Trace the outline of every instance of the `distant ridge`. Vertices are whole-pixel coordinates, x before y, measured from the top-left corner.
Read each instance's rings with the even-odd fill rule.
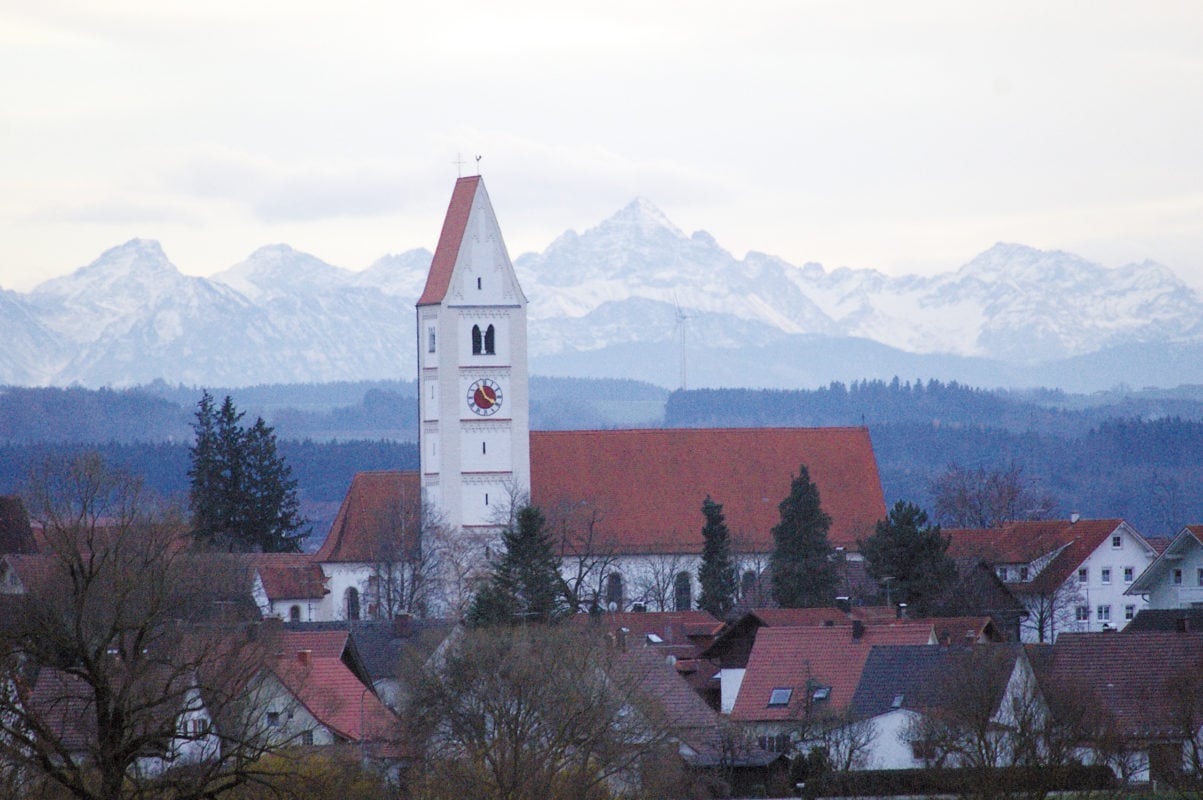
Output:
[[[1137,386],[1203,382],[1203,301],[1168,269],[1150,261],[1110,269],[1068,253],[999,242],[954,271],[931,277],[885,275],[874,270],[826,269],[816,264],[795,265],[756,251],[737,259],[703,230],[687,235],[645,198],[638,198],[588,231],[562,233],[543,253],[522,255],[514,263],[530,301],[532,370],[545,375],[632,378],[676,388],[682,345],[686,350],[691,386],[814,387],[836,380],[906,377],[957,380],[977,386],[1048,386],[1088,392],[1122,383]],[[415,360],[414,304],[432,256],[424,248],[384,257],[362,272],[347,271],[283,244],[269,245],[208,279],[183,276],[154,240],[136,239],[103,252],[94,262],[24,293],[0,291],[0,384],[126,386],[155,381],[201,385],[412,379]],[[677,325],[679,308],[689,325]]]

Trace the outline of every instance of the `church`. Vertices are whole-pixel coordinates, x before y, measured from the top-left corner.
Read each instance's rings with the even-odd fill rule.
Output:
[[[802,464],[819,489],[822,507],[832,517],[831,545],[851,552],[887,513],[869,433],[866,428],[677,429],[530,431],[527,347],[527,301],[512,265],[483,180],[474,176],[457,179],[425,285],[417,304],[420,469],[416,472],[378,472],[357,474],[324,544],[314,556],[326,577],[326,594],[312,618],[355,618],[421,610],[415,598],[421,584],[440,585],[424,599],[427,608],[456,609],[496,546],[496,534],[519,503],[538,505],[560,544],[563,574],[584,608],[593,603],[614,610],[689,610],[698,597],[697,572],[702,546],[702,502],[708,497],[723,506],[739,566],[741,588],[748,591],[767,563],[780,504]],[[385,561],[404,566],[382,570]]]

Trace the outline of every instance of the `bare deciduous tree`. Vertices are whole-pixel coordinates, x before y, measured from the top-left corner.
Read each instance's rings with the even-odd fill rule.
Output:
[[[954,462],[932,482],[931,489],[935,518],[941,526],[955,528],[985,528],[996,527],[1012,521],[1048,519],[1056,508],[1056,499],[1042,491],[1036,482],[1024,476],[1023,467],[1012,461],[1004,467],[988,470],[984,467],[968,468]]]
[[[415,685],[407,714],[413,740],[421,753],[413,780],[416,793],[428,798],[503,798],[510,800],[608,797],[612,789],[636,786],[641,764],[669,740],[662,709],[645,691],[644,682],[618,647],[604,646],[592,630],[569,626],[532,625],[466,632],[429,664]]]
[[[613,538],[605,532],[604,523],[606,512],[604,504],[586,501],[556,503],[547,513],[548,528],[558,542],[565,597],[570,613],[590,610],[594,606],[604,607],[605,582],[617,561]]]
[[[643,568],[634,580],[634,588],[638,602],[643,603],[650,611],[675,611],[675,583],[679,574],[689,571],[690,560],[679,554],[658,554],[646,558]]]
[[[183,800],[218,797],[236,787],[276,777],[259,759],[274,746],[247,696],[273,648],[258,625],[232,619],[230,598],[244,577],[227,572],[231,561],[191,555],[187,523],[179,510],[145,496],[138,481],[106,466],[97,455],[83,455],[67,463],[47,463],[31,480],[27,507],[43,529],[43,553],[25,558],[21,591],[3,597],[11,604],[0,631],[5,687],[0,694],[0,756],[27,781],[56,787],[81,800],[117,800],[162,794]]]

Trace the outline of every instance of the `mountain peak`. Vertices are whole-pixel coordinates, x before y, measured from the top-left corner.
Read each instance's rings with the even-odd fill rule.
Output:
[[[34,292],[41,294],[56,294],[73,293],[83,286],[91,287],[85,291],[95,291],[100,287],[110,287],[118,283],[131,280],[142,281],[163,277],[173,278],[180,277],[179,271],[169,260],[157,240],[135,238],[105,251],[91,263],[79,268],[69,275],[49,280],[36,287]]]
[[[309,254],[296,250],[287,244],[274,244],[258,248],[245,260],[213,276],[213,279],[230,287],[248,297],[259,297],[272,296],[289,286],[304,286],[312,288],[330,288],[350,282],[351,275],[348,271],[331,265]]]
[[[636,229],[643,233],[647,233],[658,230],[666,230],[677,237],[684,238],[683,232],[674,225],[661,210],[645,197],[638,196],[619,211],[601,223],[598,228],[602,229],[607,228]]]

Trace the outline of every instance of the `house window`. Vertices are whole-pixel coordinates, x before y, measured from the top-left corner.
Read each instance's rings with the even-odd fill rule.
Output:
[[[436,329],[433,327],[428,327],[428,334],[427,342],[428,348],[428,353],[436,353]]]
[[[308,729],[301,732],[300,737],[300,744],[307,746],[312,746],[314,743],[314,733],[312,729]]]
[[[1111,583],[1111,568],[1103,568],[1101,571],[1101,580],[1102,584],[1106,585]]]
[[[620,611],[623,609],[623,583],[621,574],[616,572],[611,572],[607,577],[605,597],[606,605],[608,609]]]
[[[1132,583],[1134,579],[1134,567],[1125,567],[1123,571],[1123,577],[1125,583]]]
[[[1019,568],[1019,579],[1024,582],[1028,581],[1029,577],[1029,569],[1026,565]]]
[[[1125,606],[1124,615],[1124,619],[1128,621],[1133,620],[1135,616],[1135,605],[1130,604]]]
[[[301,606],[293,604],[289,610],[289,622],[301,622]]]
[[[1197,585],[1203,586],[1203,568],[1197,568]]]
[[[1174,569],[1172,573],[1172,581],[1173,585],[1182,585],[1183,579],[1183,573],[1181,569]]]
[[[358,590],[354,587],[349,587],[345,592],[344,596],[345,614],[346,619],[351,620],[360,620],[360,599]]]
[[[1078,622],[1089,621],[1089,606],[1079,606],[1075,607],[1075,617]]]
[[[784,733],[775,735],[762,735],[758,737],[757,742],[760,748],[768,752],[779,753],[785,753],[789,752],[790,746],[790,735]]]
[[[784,707],[788,705],[792,697],[792,688],[782,687],[772,689],[768,705],[768,707]]]
[[[1083,584],[1088,582],[1088,568],[1080,568],[1078,571],[1078,582]]]
[[[691,588],[691,580],[689,572],[683,571],[677,574],[674,581],[674,610],[680,612],[690,610],[692,605]]]
[[[1005,566],[997,567],[997,572],[999,579],[1005,582],[1008,580],[1008,571]]]
[[[1118,549],[1122,547],[1122,537],[1118,534],[1112,536],[1111,543],[1112,547]]]
[[[281,723],[281,716],[280,712],[268,712],[266,715],[266,723],[268,727],[279,727]]]
[[[1109,605],[1099,605],[1097,608],[1097,616],[1099,621],[1105,623],[1110,621],[1111,617],[1111,610]]]

